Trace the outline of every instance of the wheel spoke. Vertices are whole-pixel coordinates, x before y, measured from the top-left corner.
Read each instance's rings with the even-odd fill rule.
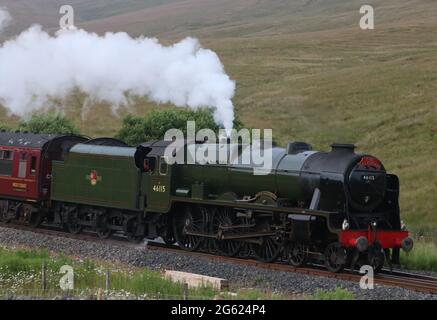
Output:
[[[302,244],[297,243],[293,243],[290,248],[288,257],[290,264],[296,267],[298,267],[303,266],[306,262],[307,257],[306,256],[306,249],[304,245]]]
[[[215,234],[221,232],[221,228],[231,226],[237,223],[237,220],[230,209],[224,209],[216,208],[213,213],[211,232]],[[237,256],[242,246],[242,242],[237,240],[229,240],[215,239],[214,242],[214,246],[218,253],[222,255],[229,256]]]
[[[263,262],[272,262],[276,261],[280,254],[282,250],[282,243],[278,240],[272,237],[267,237],[263,239],[261,244],[257,245],[258,244],[252,244],[251,246],[257,259]]]
[[[204,220],[203,215],[194,208],[190,207],[186,208],[184,214],[180,216],[176,216],[174,220],[174,231],[175,239],[179,246],[183,249],[189,251],[193,251],[198,249],[202,243],[202,237],[187,234],[187,232],[202,232],[204,228]]]
[[[347,253],[345,249],[339,244],[341,243],[333,243],[329,244],[325,251],[325,265],[327,269],[333,272],[340,272],[344,267],[346,263],[347,257]]]

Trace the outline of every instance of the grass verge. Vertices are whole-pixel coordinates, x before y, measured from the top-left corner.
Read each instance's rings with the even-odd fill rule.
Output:
[[[102,294],[105,299],[184,299],[184,284],[174,282],[164,277],[160,272],[142,268],[135,269],[100,263],[89,259],[83,260],[73,259],[62,254],[54,256],[45,250],[13,250],[0,248],[0,297],[7,298],[11,296],[23,296],[29,298],[52,298],[57,296],[90,299],[102,299]],[[188,298],[201,300],[208,299],[243,299],[247,300],[268,299],[284,299],[284,296],[256,289],[241,289],[234,293],[228,292],[220,292],[210,286],[188,289]],[[71,266],[74,271],[74,289],[64,293],[60,288],[60,280],[65,275],[60,273],[60,268],[65,265]],[[42,291],[42,270],[45,264],[46,276],[46,289]],[[106,275],[109,271],[109,290],[106,290]]]
[[[337,287],[336,289],[332,291],[318,290],[314,295],[309,297],[310,300],[354,300],[354,296],[353,293],[345,289]]]
[[[413,250],[409,253],[401,252],[401,265],[407,269],[416,270],[423,270],[437,272],[437,246],[432,242],[424,241],[419,239],[415,241]]]

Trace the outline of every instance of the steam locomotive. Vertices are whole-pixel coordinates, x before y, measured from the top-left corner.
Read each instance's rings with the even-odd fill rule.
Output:
[[[118,140],[110,138],[89,139],[82,136],[0,132],[0,219],[6,222],[17,221],[36,227],[42,224],[61,227],[75,234],[84,230],[93,231],[101,238],[106,238],[115,233],[122,234],[134,242],[161,237],[167,243],[176,243],[185,250],[192,251],[200,250],[228,256],[253,257],[264,262],[273,262],[278,259],[285,260],[295,266],[322,262],[331,272],[340,272],[344,267],[354,268],[364,264],[371,265],[377,272],[386,264],[399,264],[399,250],[411,251],[413,243],[400,219],[399,200],[399,181],[397,176],[387,173],[382,163],[375,156],[356,154],[353,145],[333,144],[330,152],[315,152],[309,144],[301,142],[290,142],[286,148],[272,147],[273,170],[268,175],[253,175],[253,165],[237,161],[233,164],[169,164],[165,152],[171,141],[151,141],[133,148]]]

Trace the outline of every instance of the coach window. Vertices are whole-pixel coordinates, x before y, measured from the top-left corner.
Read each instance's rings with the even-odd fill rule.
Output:
[[[0,176],[11,176],[12,174],[13,162],[12,164],[13,156],[13,152],[11,151],[3,150],[5,151],[0,151]]]
[[[160,159],[160,169],[159,171],[161,175],[167,175],[168,169],[168,165],[166,161],[166,157],[162,156]]]
[[[36,172],[36,168],[37,160],[36,156],[32,156],[31,159],[30,170],[30,174],[31,176],[35,176]]]
[[[13,152],[11,151],[3,151],[3,159],[6,160],[13,160]]]

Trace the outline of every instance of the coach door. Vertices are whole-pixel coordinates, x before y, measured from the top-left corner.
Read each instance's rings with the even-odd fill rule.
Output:
[[[147,205],[147,211],[162,212],[168,212],[170,205],[171,179],[171,171],[172,167],[167,162],[165,156],[155,157],[156,165],[154,169],[151,173],[149,177],[148,190],[146,197]]]
[[[31,150],[25,150],[16,152],[16,162],[17,166],[13,176],[13,180],[12,187],[13,191],[21,195],[30,199],[34,199],[38,198],[38,183],[37,179],[38,157],[38,152]]]

